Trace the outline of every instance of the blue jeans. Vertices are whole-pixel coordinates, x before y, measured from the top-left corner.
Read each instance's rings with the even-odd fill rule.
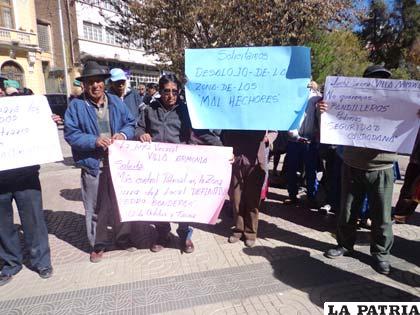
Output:
[[[9,275],[13,275],[17,273],[22,269],[23,251],[20,245],[19,232],[13,221],[13,212],[12,201],[15,200],[18,210],[23,230],[24,243],[30,255],[30,262],[33,269],[38,271],[45,268],[51,267],[51,262],[50,249],[48,239],[48,232],[42,208],[42,201],[41,188],[39,180],[38,173],[7,185],[0,186],[0,257],[5,263],[1,271],[2,274]]]
[[[318,143],[313,143],[307,144],[289,141],[287,148],[288,161],[287,164],[287,186],[288,192],[290,197],[296,197],[298,193],[297,172],[299,168],[300,162],[303,161],[305,168],[306,179],[307,187],[307,194],[308,198],[314,198],[317,191],[318,185],[318,181],[316,177],[316,171],[318,163]]]

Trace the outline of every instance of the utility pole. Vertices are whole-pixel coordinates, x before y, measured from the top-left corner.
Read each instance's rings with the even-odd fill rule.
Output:
[[[67,98],[70,94],[70,85],[68,76],[67,71],[68,70],[67,63],[66,53],[65,42],[64,32],[62,15],[61,2],[61,0],[57,0],[58,4],[58,10],[60,30],[61,40],[63,58],[64,74],[64,80]]]

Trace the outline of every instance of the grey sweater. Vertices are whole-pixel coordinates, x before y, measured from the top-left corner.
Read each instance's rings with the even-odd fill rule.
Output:
[[[184,103],[180,102],[171,109],[169,110],[162,105],[159,99],[157,99],[145,107],[143,112],[138,119],[136,130],[136,138],[146,133],[150,134],[153,142],[157,142],[181,144],[222,145],[220,139],[215,132],[207,130],[193,130],[191,124],[187,107]]]

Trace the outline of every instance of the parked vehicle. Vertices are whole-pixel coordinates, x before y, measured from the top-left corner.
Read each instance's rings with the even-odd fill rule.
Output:
[[[53,114],[56,114],[63,118],[68,105],[68,100],[66,94],[48,94],[44,95],[46,96]]]

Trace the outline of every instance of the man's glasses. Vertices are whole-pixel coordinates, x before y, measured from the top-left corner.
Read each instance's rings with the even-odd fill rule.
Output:
[[[173,95],[177,96],[179,93],[179,91],[175,89],[164,89],[162,90],[163,94],[168,95],[171,93]]]

